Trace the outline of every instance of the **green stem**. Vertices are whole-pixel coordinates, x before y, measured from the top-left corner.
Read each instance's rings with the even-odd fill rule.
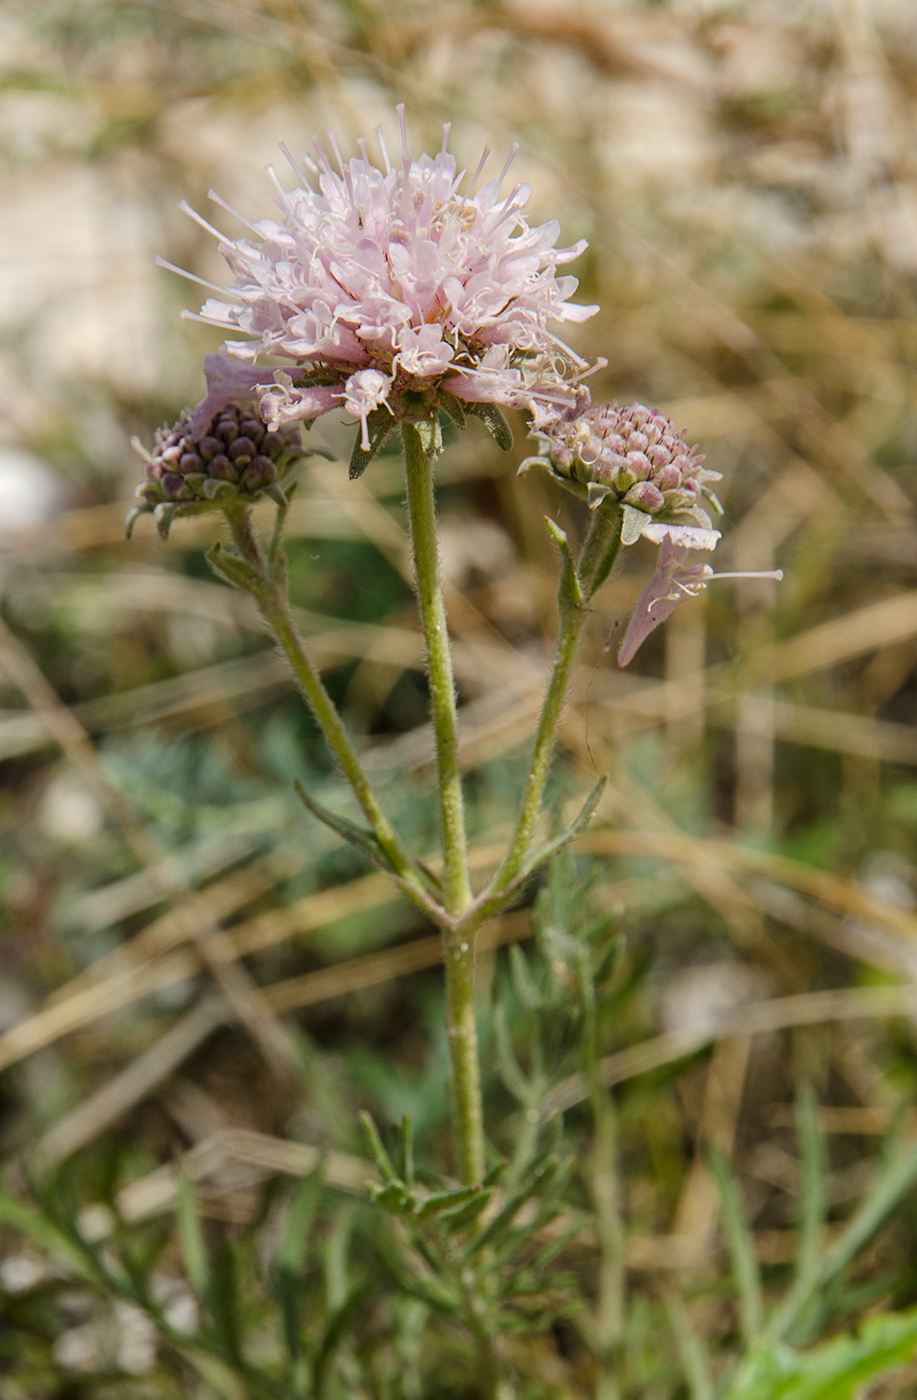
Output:
[[[404,847],[381,806],[342,720],[303,644],[292,617],[285,587],[269,575],[258,541],[253,532],[248,507],[224,509],[237,549],[260,576],[257,588],[250,589],[264,618],[288,660],[299,688],[353,791],[374,834],[392,869],[410,892],[423,893],[423,886],[410,855]],[[424,893],[424,908],[430,902]]]
[[[472,895],[469,876],[458,742],[455,689],[440,572],[432,468],[417,429],[410,424],[403,425],[408,509],[421,623],[425,641],[436,752],[444,870],[443,881],[445,910],[457,920],[455,927],[444,932],[446,1016],[453,1071],[459,1168],[463,1184],[479,1183],[484,1173],[484,1134],[474,997],[475,936],[471,929],[462,929],[461,918],[471,907]]]
[[[475,935],[459,930],[444,933],[445,960],[446,1021],[453,1074],[453,1090],[455,1102],[458,1166],[462,1184],[471,1185],[483,1180],[485,1167],[483,1114],[475,1010]]]
[[[455,689],[440,572],[432,468],[417,429],[410,423],[403,424],[408,507],[421,625],[424,633],[437,764],[444,871],[445,905],[450,914],[461,916],[472,901],[468,867],[457,728]]]
[[[594,1321],[594,1339],[603,1374],[599,1394],[611,1400],[620,1393],[617,1374],[624,1331],[625,1303],[624,1239],[619,1182],[616,1106],[609,1090],[602,1084],[598,1069],[600,1054],[598,1011],[594,984],[584,959],[580,974],[584,1003],[584,1065],[594,1126],[594,1141],[590,1164],[590,1184],[596,1215],[596,1226],[600,1250],[597,1306]]]
[[[567,695],[580,638],[589,614],[583,602],[577,601],[565,583],[566,569],[563,568],[558,598],[559,624],[554,660],[536,734],[534,751],[513,838],[502,864],[488,887],[488,894],[497,893],[518,875],[532,840],[550,769],[559,723]],[[601,568],[601,579],[606,576],[620,545],[620,523],[615,524],[599,509],[593,513],[576,575],[583,597],[588,600],[594,590],[594,584]]]

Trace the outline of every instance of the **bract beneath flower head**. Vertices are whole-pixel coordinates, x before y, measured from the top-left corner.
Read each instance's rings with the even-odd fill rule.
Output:
[[[236,278],[226,300],[211,298],[196,318],[242,334],[224,346],[233,357],[250,360],[263,353],[280,356],[322,376],[324,387],[359,420],[364,451],[373,427],[436,414],[438,390],[455,400],[527,407],[585,364],[548,329],[549,321],[584,321],[599,308],[571,303],[577,280],[555,270],[582,253],[585,242],[557,249],[558,222],[529,227],[523,213],[532,190],[522,183],[503,190],[512,155],[501,176],[473,189],[488,152],[467,189],[448,146],[448,125],[438,154],[414,157],[408,149],[401,108],[402,154],[392,165],[379,130],[381,165],[374,165],[362,140],[359,155],[344,162],[331,133],[334,168],[317,138],[313,156],[292,164],[300,184],[285,192],[273,172],[281,218],[250,224],[255,238],[221,239],[220,248]],[[302,379],[293,371],[285,394],[269,388],[267,406],[274,424],[313,417],[314,395],[296,398]],[[369,391],[368,371],[378,375]]]

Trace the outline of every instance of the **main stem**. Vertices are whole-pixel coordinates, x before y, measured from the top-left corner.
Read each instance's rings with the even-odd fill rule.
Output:
[[[455,689],[440,571],[432,467],[416,427],[406,423],[403,427],[408,507],[420,617],[425,640],[438,778],[441,833],[444,865],[443,884],[445,910],[457,921],[454,929],[445,931],[446,1016],[453,1070],[461,1178],[465,1184],[479,1183],[484,1173],[484,1136],[474,999],[475,934],[462,930],[461,919],[471,906],[472,896],[469,875],[457,728]]]

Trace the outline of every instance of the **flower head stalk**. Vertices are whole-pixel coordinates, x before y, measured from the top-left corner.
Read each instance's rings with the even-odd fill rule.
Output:
[[[448,149],[449,125],[438,153],[415,158],[408,148],[403,109],[399,108],[403,151],[391,161],[381,131],[376,132],[382,164],[374,164],[362,139],[358,155],[345,160],[329,132],[333,161],[316,138],[313,153],[298,163],[286,152],[298,183],[285,191],[272,170],[280,216],[249,225],[252,236],[230,240],[216,234],[235,279],[225,298],[210,298],[195,317],[238,335],[225,343],[230,356],[250,361],[261,355],[277,356],[299,367],[275,379],[272,369],[264,371],[262,414],[271,428],[343,406],[360,424],[361,450],[397,423],[435,417],[441,406],[495,404],[558,413],[576,401],[575,378],[586,364],[550,330],[549,322],[582,322],[599,309],[570,301],[578,282],[556,271],[584,251],[585,241],[557,249],[558,221],[531,227],[523,213],[532,192],[528,184],[507,182],[515,147],[501,175],[474,188],[490,153],[486,152],[469,184]]]

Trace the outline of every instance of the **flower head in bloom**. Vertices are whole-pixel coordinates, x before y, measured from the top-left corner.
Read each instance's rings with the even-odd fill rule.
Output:
[[[687,597],[697,596],[713,578],[753,577],[780,580],[783,576],[782,571],[747,573],[717,573],[707,564],[686,562],[688,550],[693,546],[676,527],[655,526],[648,528],[659,532],[654,536],[660,546],[656,569],[639,599],[618,653],[619,664],[626,667],[649,634],[670,615],[678,603]],[[695,542],[693,547],[714,548],[715,540],[711,545]]]
[[[209,385],[208,396],[213,407],[201,415],[201,407],[207,408],[207,397],[195,412],[185,409],[175,424],[157,429],[152,455],[134,441],[145,460],[144,479],[135,491],[139,502],[128,515],[126,527],[129,536],[138,516],[153,513],[160,532],[167,537],[173,519],[179,515],[196,514],[224,506],[231,500],[255,501],[267,492],[283,503],[281,484],[304,454],[298,425],[269,432],[259,417],[257,397],[227,399],[220,373]],[[211,364],[220,357],[207,357]]]
[[[639,403],[622,406],[589,407],[536,420],[535,434],[541,439],[541,450],[555,476],[596,508],[604,502],[617,502],[623,510],[622,543],[631,544],[642,534],[660,541],[653,530],[664,525],[692,547],[713,548],[720,534],[713,530],[704,500],[719,513],[719,504],[707,485],[721,475],[702,466],[703,457],[685,443],[685,435],[657,410]]]
[[[262,416],[273,427],[343,406],[361,425],[360,448],[365,453],[399,421],[435,418],[441,405],[458,417],[487,403],[526,408],[541,404],[558,413],[575,399],[574,376],[586,366],[549,328],[550,322],[583,321],[599,308],[570,302],[578,281],[555,270],[580,255],[586,243],[556,249],[560,225],[555,221],[531,228],[524,215],[531,187],[506,181],[512,155],[501,176],[475,187],[489,152],[468,185],[447,148],[448,125],[438,154],[415,157],[409,151],[401,107],[402,155],[391,163],[380,131],[381,166],[373,163],[362,140],[359,155],[344,160],[331,133],[332,162],[316,138],[313,159],[290,160],[300,184],[285,192],[273,172],[280,217],[249,225],[253,236],[219,242],[236,280],[224,299],[209,298],[198,318],[235,334],[224,346],[233,357],[279,356],[299,368],[276,378],[270,368],[263,372]]]

